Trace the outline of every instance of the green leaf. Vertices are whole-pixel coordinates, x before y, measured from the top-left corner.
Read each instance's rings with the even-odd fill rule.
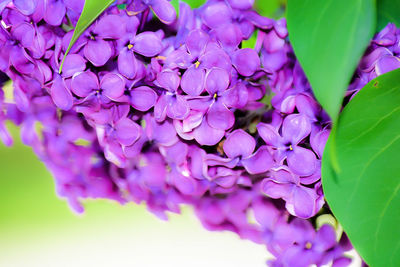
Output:
[[[65,58],[68,53],[73,45],[84,31],[91,25],[93,21],[109,7],[115,0],[85,0],[84,7],[80,17],[74,30],[73,36],[70,42],[59,69],[59,73],[61,73]]]
[[[343,97],[352,76],[360,59],[369,43],[375,31],[376,13],[375,0],[288,0],[287,18],[289,37],[295,53],[309,80],[316,98],[331,117],[332,121],[336,121],[342,102]]]
[[[395,23],[397,27],[400,27],[400,0],[378,0],[377,3],[377,30],[379,31],[385,27],[389,22]]]
[[[330,137],[322,159],[322,180],[325,196],[330,207],[347,234],[355,248],[370,266],[400,266],[400,124],[400,68],[381,76],[367,84],[350,102],[344,109],[337,124],[336,143],[337,157],[341,170],[338,174],[331,168]]]

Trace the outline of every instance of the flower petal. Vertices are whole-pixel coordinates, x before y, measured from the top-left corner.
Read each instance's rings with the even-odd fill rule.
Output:
[[[243,83],[236,83],[235,86],[223,92],[223,96],[222,96],[224,104],[228,107],[232,108],[231,107],[240,109],[245,107],[248,101],[249,96],[248,91],[246,87]]]
[[[200,66],[207,69],[211,69],[213,67],[217,67],[222,68],[229,72],[231,71],[232,67],[232,65],[229,57],[223,50],[219,49],[211,49],[202,54],[200,58],[199,57]]]
[[[206,79],[206,83],[205,86],[208,93],[212,96],[217,93],[221,93],[227,89],[229,85],[230,81],[230,78],[228,73],[225,69],[214,67],[207,73]]]
[[[281,137],[275,127],[265,123],[259,123],[257,126],[258,133],[265,142],[267,144],[275,146],[275,147],[279,147],[281,144]]]
[[[135,57],[134,53],[126,48],[125,48],[120,51],[118,58],[118,71],[123,75],[129,79],[133,79],[136,75],[138,67],[137,65],[137,61]]]
[[[194,132],[194,137],[199,144],[201,145],[205,145],[212,146],[216,144],[221,140],[225,133],[225,131],[224,130],[220,130],[209,126],[209,125],[205,119],[203,119],[203,120],[199,127],[195,128],[193,134]]]
[[[274,53],[278,51],[283,50],[285,43],[285,39],[280,37],[273,29],[272,31],[265,35],[263,42],[263,46],[269,54],[270,53]]]
[[[146,111],[153,107],[156,102],[157,98],[157,96],[156,92],[149,87],[145,86],[141,86],[136,88],[135,88],[130,92],[131,98],[131,105],[136,109],[140,111]]]
[[[315,207],[315,202],[317,197],[313,189],[308,188],[301,186],[294,186],[293,191],[292,197],[290,199],[286,199],[286,208],[291,214],[300,218],[306,219],[311,217],[316,214]]]
[[[126,24],[122,17],[117,15],[108,15],[101,17],[101,18],[97,23],[95,28],[95,32],[100,36],[103,38],[112,39],[117,39],[122,38],[126,31]]]
[[[283,122],[282,129],[282,135],[285,140],[289,141],[294,145],[298,144],[301,141],[309,135],[311,131],[311,125],[310,121],[308,117],[302,114],[291,114],[286,117]]]
[[[167,24],[171,24],[176,18],[176,12],[174,8],[171,4],[171,3],[165,0],[152,0],[150,6],[153,10],[156,15],[163,23]]]
[[[173,119],[177,119],[182,120],[186,118],[189,113],[189,106],[186,100],[183,96],[179,95],[174,95],[176,96],[167,96],[168,105],[167,110],[167,116]]]
[[[185,132],[191,132],[192,130],[200,125],[203,119],[204,115],[204,113],[199,111],[191,110],[189,114],[182,122],[182,131]]]
[[[136,123],[130,119],[128,118],[122,118],[115,124],[115,128],[116,134],[118,141],[121,145],[128,146],[132,145],[132,144],[138,140],[141,134],[141,127]]]
[[[250,76],[254,74],[254,72],[260,68],[260,59],[255,50],[250,48],[246,48],[238,50],[233,54],[232,59],[232,63],[240,74],[244,76]]]
[[[319,111],[318,105],[316,101],[311,97],[305,94],[300,94],[296,96],[295,95],[295,99],[296,107],[300,113],[307,115],[310,118],[315,118],[316,115]]]
[[[35,66],[29,58],[29,57],[24,50],[24,49],[18,46],[15,46],[11,49],[10,54],[10,63],[14,66],[16,70],[24,74],[31,74],[34,70]]]
[[[221,25],[214,31],[216,31],[216,35],[218,39],[222,44],[224,48],[229,49],[233,49],[237,48],[241,41],[242,41],[243,37],[242,33],[239,27],[235,24],[231,23],[226,23],[228,24]]]
[[[89,95],[93,90],[95,90],[99,89],[99,85],[97,77],[93,72],[87,71],[88,72],[83,72],[75,74],[72,78],[71,85],[71,89],[73,93],[80,97],[85,97]]]
[[[172,163],[176,163],[174,164],[180,165],[186,162],[186,158],[188,153],[188,145],[185,143],[179,141],[174,144],[170,146],[164,147],[160,147],[160,151],[164,156],[167,162]]]
[[[152,138],[157,142],[162,145],[164,145],[168,146],[173,144],[177,142],[178,140],[175,129],[171,122],[167,121],[162,122],[164,123],[159,123],[153,122],[155,123],[153,131],[153,135]]]
[[[316,235],[315,240],[312,248],[318,251],[323,252],[332,248],[336,245],[336,235],[335,230],[332,226],[328,224],[325,224],[321,226]]]
[[[124,94],[125,86],[125,80],[120,75],[113,73],[108,73],[101,79],[100,88],[103,89],[103,93],[104,95],[112,100],[116,100],[117,99]]]
[[[261,50],[261,58],[262,64],[265,70],[272,73],[277,71],[283,67],[283,66],[287,61],[287,54],[285,50],[280,50],[274,53],[269,53],[265,50]]]
[[[235,130],[228,136],[223,145],[223,148],[226,155],[230,158],[235,158],[240,156],[243,158],[245,158],[249,156],[253,153],[256,144],[254,138],[242,129],[239,129]]]
[[[157,77],[157,81],[160,86],[171,92],[175,92],[178,88],[180,83],[180,79],[177,73],[173,71],[166,70],[159,73],[158,73]]]
[[[112,49],[109,43],[110,42],[105,41],[101,39],[96,39],[98,40],[89,40],[87,44],[85,45],[84,50],[84,54],[85,56],[94,66],[99,67],[104,65],[110,58],[112,54]]]
[[[257,174],[262,173],[267,171],[274,165],[274,161],[271,155],[271,154],[266,146],[261,146],[254,154],[247,158],[243,159],[242,158],[242,163],[246,170],[251,174]]]
[[[15,6],[22,14],[27,15],[27,16],[32,14],[35,12],[37,5],[37,1],[35,0],[13,0],[13,2]]]
[[[205,74],[205,70],[200,68],[196,68],[193,64],[189,69],[186,70],[182,77],[181,83],[181,87],[183,91],[189,95],[193,96],[197,96],[201,94],[203,92],[204,88]]]
[[[133,45],[133,50],[138,53],[144,56],[148,57],[152,57],[158,54],[162,51],[162,44],[160,38],[153,32],[143,32],[137,35],[136,36]]]
[[[271,171],[270,179],[278,183],[284,183],[299,184],[300,178],[292,172],[285,166],[278,168],[278,170]]]
[[[84,58],[81,55],[77,54],[68,54],[65,59],[62,72],[63,77],[70,77],[74,75],[75,73],[84,71],[86,67],[86,62]]]
[[[63,110],[70,110],[73,104],[73,98],[71,93],[67,88],[63,80],[60,75],[56,74],[55,73],[54,81],[50,89],[50,94],[56,106]]]
[[[208,111],[206,116],[208,124],[215,129],[226,130],[232,127],[235,121],[234,113],[230,110],[224,105],[219,101],[215,101],[211,106]]]
[[[377,61],[376,66],[376,71],[377,75],[381,75],[388,72],[398,68],[400,68],[400,62],[399,58],[394,56],[388,55],[382,57]]]
[[[44,20],[49,24],[55,26],[57,26],[61,24],[66,12],[66,8],[63,2],[59,0],[47,1],[46,4],[46,9],[44,17]]]
[[[166,117],[167,113],[167,111],[168,101],[167,103],[168,97],[164,94],[162,94],[158,99],[154,107],[154,116],[157,121],[164,121]]]
[[[263,193],[272,198],[277,199],[281,198],[287,200],[285,199],[289,199],[292,194],[293,189],[294,185],[292,184],[282,183],[284,184],[277,183],[271,180],[272,179],[265,178],[261,183],[261,189]]]
[[[15,39],[19,41],[22,46],[26,48],[30,48],[33,44],[33,40],[35,36],[35,30],[33,26],[31,24],[27,23],[22,23],[12,27],[12,28],[11,32]]]
[[[252,7],[254,3],[254,0],[228,0],[228,2],[231,6],[232,7],[236,9],[240,9],[244,10],[248,9]]]
[[[176,168],[173,168],[170,175],[172,184],[183,194],[187,195],[191,195],[195,192],[197,184],[197,181],[189,176],[185,176],[180,173]]]
[[[287,162],[290,169],[296,174],[302,176],[308,176],[314,173],[317,166],[317,160],[315,155],[311,150],[301,147],[297,146],[293,146],[293,151],[290,151],[287,155]]]
[[[209,36],[207,33],[200,29],[194,29],[188,33],[185,43],[188,51],[194,58],[196,58],[203,53],[209,40]]]
[[[315,132],[317,131],[312,131],[310,137],[310,144],[315,153],[317,154],[319,158],[322,158],[323,152],[327,141],[330,134],[330,130],[328,129],[324,129],[321,131]]]
[[[204,6],[206,7],[202,10],[201,15],[203,21],[207,26],[211,28],[215,28],[230,21],[231,19],[232,14],[228,6],[223,2],[215,2]]]

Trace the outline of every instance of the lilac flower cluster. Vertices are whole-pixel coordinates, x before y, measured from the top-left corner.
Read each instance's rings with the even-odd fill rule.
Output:
[[[167,211],[179,213],[181,205],[191,205],[204,226],[211,230],[227,230],[267,247],[276,258],[268,262],[272,266],[305,266],[332,263],[336,267],[348,265],[351,260],[342,254],[352,248],[345,234],[338,235],[329,223],[317,228],[316,221],[319,216],[330,212],[324,201],[320,178],[322,153],[330,131],[330,119],[316,101],[289,43],[285,19],[276,21],[261,16],[252,9],[253,0],[211,0],[194,11],[185,3],[180,4],[178,19],[172,5],[166,0],[130,0],[118,1],[96,20],[77,41],[66,58],[61,75],[58,70],[72,36],[72,30],[83,7],[84,0],[8,0],[0,3],[0,70],[13,80],[13,98],[8,100],[0,89],[0,137],[7,146],[13,142],[3,122],[10,120],[21,127],[21,136],[24,143],[32,147],[54,176],[58,194],[67,199],[74,211],[83,212],[82,199],[89,198],[107,198],[122,202],[145,202],[150,211],[165,219]],[[359,88],[377,75],[399,66],[398,30],[390,24],[378,35],[360,66],[349,93]],[[255,48],[242,48],[242,43],[253,35],[257,37]]]

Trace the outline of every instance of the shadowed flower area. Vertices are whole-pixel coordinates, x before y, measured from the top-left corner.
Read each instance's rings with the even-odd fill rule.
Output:
[[[121,203],[145,203],[149,211],[166,220],[168,212],[179,213],[182,205],[191,205],[203,225],[210,230],[235,232],[239,237],[265,246],[276,258],[267,262],[271,266],[302,266],[330,264],[346,267],[351,261],[344,253],[351,249],[348,238],[329,224],[316,227],[315,221],[322,215],[331,213],[324,200],[321,184],[321,157],[330,132],[331,122],[316,100],[289,43],[285,19],[275,20],[261,16],[253,8],[253,0],[211,0],[194,10],[184,3],[179,4],[179,18],[168,0],[120,0],[109,7],[79,38],[66,58],[62,73],[58,70],[72,36],[72,31],[83,8],[83,0],[60,0],[54,1],[10,0],[0,4],[0,70],[2,80],[13,79],[13,91],[6,98],[0,89],[0,137],[7,146],[13,144],[4,122],[8,120],[19,126],[23,143],[30,146],[54,177],[57,194],[66,199],[73,210],[79,213],[84,212],[82,199],[105,198]],[[348,92],[349,98],[371,79],[399,66],[398,29],[390,24],[377,35],[359,66]],[[243,43],[253,36],[257,39],[253,48],[244,47]]]

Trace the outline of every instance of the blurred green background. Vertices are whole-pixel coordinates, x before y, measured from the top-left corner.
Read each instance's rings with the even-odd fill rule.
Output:
[[[77,215],[70,210],[66,202],[56,196],[52,177],[45,167],[36,157],[30,148],[20,143],[17,127],[8,124],[15,138],[15,144],[10,149],[0,144],[0,267],[55,267],[74,266],[78,267],[129,266],[151,267],[160,266],[182,267],[186,266],[197,267],[246,266],[259,267],[264,266],[268,255],[264,247],[238,238],[235,234],[227,232],[209,232],[202,227],[189,208],[185,208],[182,215],[171,215],[169,222],[161,221],[147,211],[143,205],[139,206],[133,204],[122,206],[116,203],[103,200],[85,202],[86,212],[82,215]]]

